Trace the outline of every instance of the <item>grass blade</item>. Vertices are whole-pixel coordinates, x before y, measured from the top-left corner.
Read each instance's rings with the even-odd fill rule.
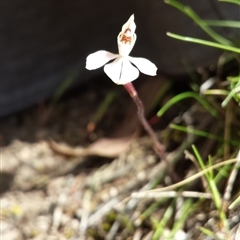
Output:
[[[228,51],[234,52],[240,54],[240,48],[225,45],[214,42],[204,40],[200,39],[194,38],[183,36],[176,34],[168,32],[167,31],[167,35],[173,38],[184,41],[189,42],[196,43],[212,47],[222,49]]]
[[[238,21],[222,20],[205,20],[205,21],[209,26],[222,27],[238,28],[240,28],[240,22]]]
[[[240,5],[240,0],[219,0],[219,2],[223,2],[232,3]]]
[[[191,92],[185,92],[176,96],[171,99],[158,111],[157,116],[161,116],[172,106],[178,102],[184,99],[189,98],[194,98],[200,103],[215,117],[218,115],[217,111],[211,107],[207,101],[199,96],[197,93]]]
[[[220,35],[208,26],[205,21],[200,18],[189,6],[186,6],[177,1],[173,0],[166,0],[165,2],[180,10],[181,11],[189,17],[201,28],[212,38],[216,41],[224,45],[232,46],[232,42],[225,38]]]

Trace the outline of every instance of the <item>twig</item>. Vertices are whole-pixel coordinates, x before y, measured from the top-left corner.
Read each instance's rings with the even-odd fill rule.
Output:
[[[112,225],[112,226],[109,231],[106,237],[106,240],[111,240],[115,239],[116,236],[118,231],[119,231],[119,229],[121,225],[120,221],[118,220],[116,220]]]
[[[89,189],[85,194],[84,194],[82,203],[83,205],[81,217],[81,221],[79,227],[79,238],[80,240],[84,240],[86,237],[87,230],[88,226],[88,224],[90,213],[90,206],[92,194]]]
[[[205,198],[210,199],[212,198],[212,194],[208,193],[197,192],[191,191],[187,191],[179,192],[175,191],[157,192],[146,191],[144,192],[135,192],[131,194],[131,197],[134,198],[173,198],[177,197],[194,198]]]
[[[238,173],[238,168],[240,165],[240,152],[239,150],[237,157],[237,162],[236,162],[234,167],[228,179],[227,185],[223,196],[223,202],[224,202],[223,206],[226,207],[226,206],[229,201],[231,197],[231,194],[235,180]]]
[[[207,168],[193,175],[187,179],[183,180],[182,181],[171,185],[166,187],[158,188],[152,190],[144,191],[147,192],[161,192],[170,190],[174,189],[178,187],[180,187],[202,176],[208,172],[221,167],[230,164],[238,162],[236,158],[233,159],[230,159],[223,162],[218,163]]]
[[[103,204],[99,206],[98,210],[96,211],[90,216],[89,217],[88,222],[88,226],[90,227],[99,224],[100,221],[101,223],[103,216],[104,216],[116,206],[119,202],[119,198],[118,197],[114,197],[116,198],[113,198],[109,201],[108,202]]]
[[[224,159],[225,159],[229,158],[230,152],[229,140],[231,139],[231,128],[233,116],[233,110],[232,106],[233,106],[230,102],[229,105],[227,107],[225,118],[224,136],[224,142],[225,140],[224,149]]]

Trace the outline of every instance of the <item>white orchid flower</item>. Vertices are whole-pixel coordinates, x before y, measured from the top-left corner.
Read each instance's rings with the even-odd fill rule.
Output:
[[[135,33],[136,27],[134,20],[134,15],[131,15],[129,19],[122,27],[122,29],[117,38],[118,48],[119,53],[115,54],[104,50],[101,50],[91,54],[87,58],[86,65],[86,69],[93,70],[102,67],[104,64],[104,71],[111,80],[115,83],[119,85],[124,85],[138,78],[139,74],[139,69],[143,73],[152,76],[156,76],[157,67],[153,63],[146,59],[142,58],[130,57],[129,55],[136,41],[137,37]],[[112,60],[115,60],[109,64],[108,62]],[[133,67],[132,63],[135,65]]]

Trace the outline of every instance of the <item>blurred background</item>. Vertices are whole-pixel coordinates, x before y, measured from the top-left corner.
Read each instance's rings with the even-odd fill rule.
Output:
[[[144,1],[132,0],[104,0],[100,1],[94,0],[85,1],[73,0],[43,0],[39,2],[28,0],[19,1],[15,0],[1,0],[2,9],[1,40],[1,57],[2,61],[1,86],[1,116],[6,116],[49,98],[70,75],[74,73],[74,84],[81,85],[84,81],[92,79],[100,74],[101,70],[88,72],[85,68],[85,59],[88,54],[101,49],[117,52],[116,38],[124,22],[134,13],[137,26],[137,41],[131,55],[148,58],[158,66],[160,73],[172,75],[184,74],[187,64],[192,70],[199,66],[207,66],[216,62],[221,52],[216,49],[179,41],[167,37],[165,32],[171,32],[198,38],[209,39],[209,37],[185,15],[179,11],[159,0],[148,0]],[[197,2],[189,0],[182,1],[182,3],[193,7],[196,12],[204,19],[221,19],[236,20],[240,19],[239,9],[232,4],[226,3],[220,3],[216,0],[202,1]],[[222,36],[226,36],[231,39],[236,39],[239,30],[221,28],[220,32]]]

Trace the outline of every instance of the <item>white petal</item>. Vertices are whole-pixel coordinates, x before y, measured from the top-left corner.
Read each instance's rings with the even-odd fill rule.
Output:
[[[131,64],[127,58],[119,57],[111,63],[105,65],[104,70],[105,72],[111,80],[115,83],[119,85],[123,85],[132,81],[139,77],[139,71]]]
[[[156,65],[152,63],[152,62],[147,59],[143,58],[139,58],[131,57],[130,56],[128,57],[131,62],[143,73],[147,75],[154,76],[156,75],[157,69]]]
[[[128,56],[130,53],[135,44],[137,38],[136,34],[133,34],[131,38],[131,41],[129,43],[125,43],[121,41],[122,32],[120,32],[117,38],[118,46],[119,55],[124,56]]]
[[[118,54],[114,54],[110,52],[102,50],[101,50],[99,51],[98,51],[89,55],[86,60],[86,69],[91,70],[93,70],[99,68],[104,65],[109,61],[119,56]]]
[[[134,21],[134,14],[132,14],[128,20],[122,27],[122,29],[117,38],[119,53],[122,56],[128,56],[132,49],[136,41],[136,36],[135,32],[136,28],[136,25]]]
[[[125,84],[131,82],[136,79],[138,78],[139,74],[139,72],[137,68],[132,65],[128,59],[129,58],[124,58],[123,62],[122,71],[120,82],[120,84]]]
[[[134,21],[134,14],[132,14],[128,20],[122,27],[122,31],[123,33],[128,29],[130,29],[133,35],[133,33],[134,33],[136,29],[136,25]]]

